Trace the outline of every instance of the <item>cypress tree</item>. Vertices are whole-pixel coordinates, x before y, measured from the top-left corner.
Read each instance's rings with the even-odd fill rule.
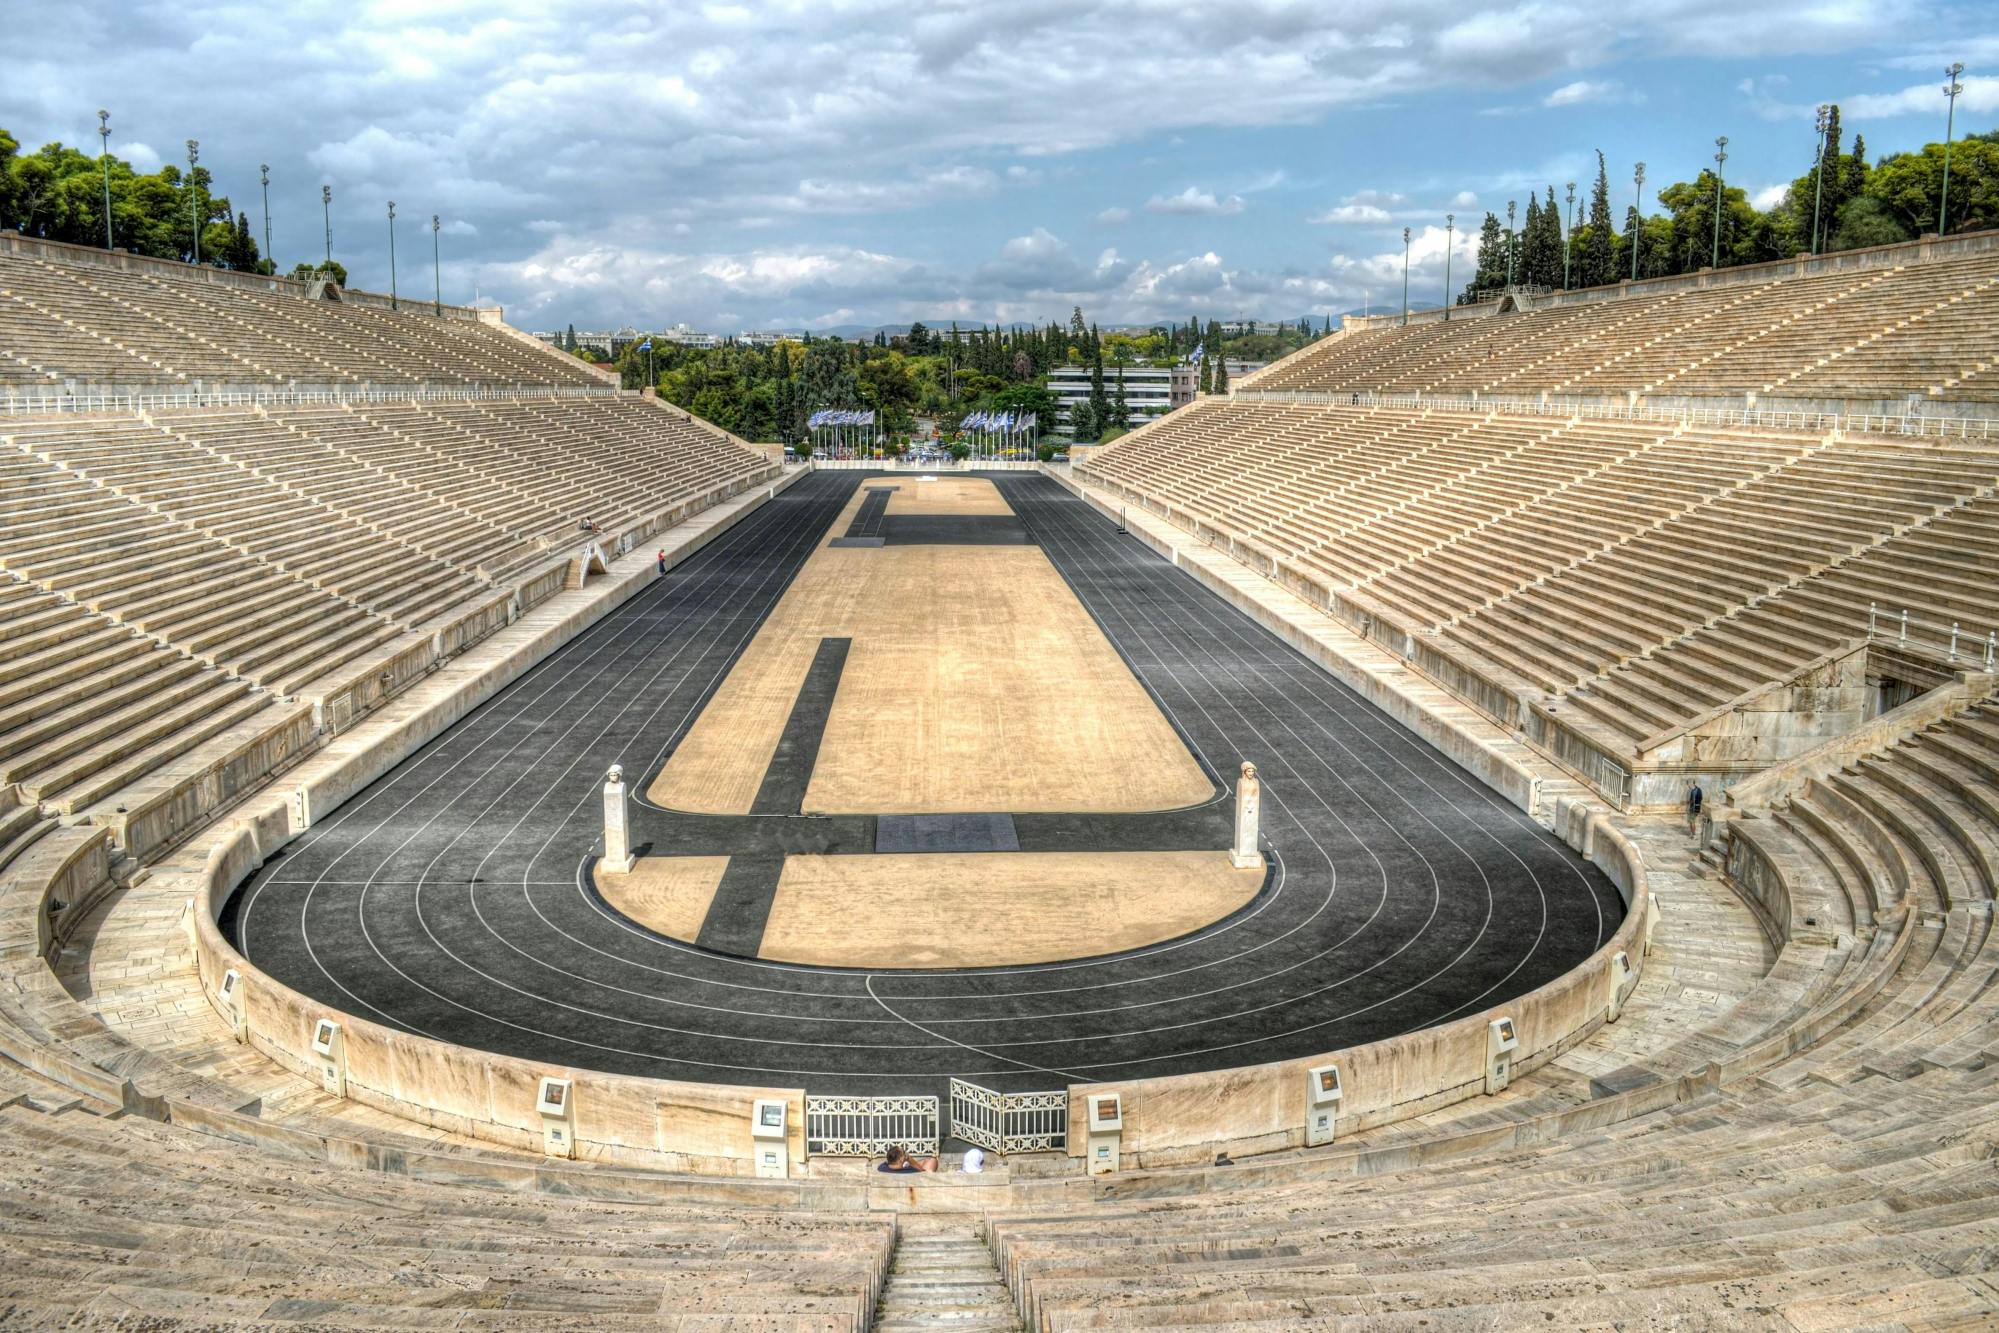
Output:
[[[1591,193],[1588,228],[1580,258],[1580,285],[1585,287],[1603,285],[1616,280],[1611,207],[1605,156],[1598,149],[1599,171]]]
[[[1091,419],[1096,428],[1092,435],[1099,433],[1109,414],[1109,401],[1106,394],[1102,359],[1100,346],[1093,346],[1091,356],[1089,407]]]
[[[1478,301],[1480,292],[1503,286],[1506,272],[1506,240],[1503,229],[1495,213],[1488,211],[1481,226],[1475,271],[1457,300],[1461,306]]]

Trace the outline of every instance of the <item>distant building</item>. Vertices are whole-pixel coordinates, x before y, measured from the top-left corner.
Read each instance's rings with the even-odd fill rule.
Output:
[[[642,340],[641,335],[629,325],[614,332],[577,330],[574,335],[576,347],[590,349],[606,359],[616,359],[628,345]],[[534,337],[559,349],[567,350],[569,334],[566,330],[534,332]]]
[[[719,335],[697,332],[684,323],[680,323],[660,335],[663,341],[670,342],[683,347],[698,349],[710,349],[720,346],[723,340]]]
[[[1198,385],[1198,368],[1190,366],[1163,368],[1132,366],[1123,369],[1125,399],[1133,424],[1162,415],[1176,407],[1192,402]],[[1071,425],[1073,407],[1090,399],[1090,367],[1069,366],[1053,369],[1048,376],[1047,387],[1059,404],[1058,423],[1065,428]],[[1117,370],[1108,366],[1105,371],[1105,391],[1108,396],[1115,397]]]
[[[769,347],[785,341],[797,342],[802,340],[800,335],[783,331],[770,330],[756,331],[745,330],[737,335],[736,342],[756,347]]]

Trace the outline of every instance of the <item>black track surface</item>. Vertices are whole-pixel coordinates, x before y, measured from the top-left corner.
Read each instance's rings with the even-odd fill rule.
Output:
[[[1227,845],[1229,779],[1248,758],[1264,778],[1263,834],[1273,869],[1262,895],[1232,917],[1185,938],[1119,955],[1032,967],[875,973],[778,965],[738,956],[760,923],[753,894],[721,893],[699,944],[664,939],[617,915],[589,887],[588,865],[600,849],[602,774],[612,761],[649,782],[851,494],[859,473],[808,477],[531,672],[300,838],[233,898],[224,927],[257,965],[328,1004],[447,1041],[528,1058],[639,1075],[802,1086],[813,1092],[941,1093],[950,1074],[1011,1090],[1208,1069],[1318,1053],[1447,1020],[1532,989],[1577,964],[1614,931],[1623,911],[1614,886],[1514,807],[1047,479],[1029,474],[995,475],[1031,541],[1039,543],[1217,781],[1208,805],[1159,815],[1012,814],[1021,849]],[[993,837],[968,826],[887,824],[872,817],[690,816],[634,805],[634,839],[641,853],[732,852],[746,875],[773,879],[783,851],[870,851],[886,837]],[[884,929],[859,901],[850,928]],[[1005,904],[993,904],[990,930],[1008,930]]]

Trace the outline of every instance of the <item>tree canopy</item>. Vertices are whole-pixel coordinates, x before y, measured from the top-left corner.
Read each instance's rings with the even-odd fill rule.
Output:
[[[202,264],[259,272],[276,271],[263,255],[246,214],[234,210],[229,196],[215,193],[215,183],[207,167],[198,167],[190,174],[174,163],[144,175],[119,157],[100,158],[54,141],[26,154],[12,135],[0,128],[0,225],[39,238],[100,247],[105,244],[104,194],[108,167],[113,244],[144,256],[185,261],[192,257],[198,223]]]

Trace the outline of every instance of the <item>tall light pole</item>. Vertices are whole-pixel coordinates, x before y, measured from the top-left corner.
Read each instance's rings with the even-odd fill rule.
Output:
[[[322,184],[322,196],[323,218],[325,241],[325,264],[329,269],[331,265],[330,242],[330,208],[331,190],[330,185]]]
[[[1517,201],[1509,200],[1508,205],[1507,254],[1507,284],[1509,288],[1514,286],[1516,241],[1515,221],[1517,210]]]
[[[395,202],[391,199],[387,204],[387,209],[391,271],[392,310],[399,310],[399,302],[397,287],[395,240],[394,224],[395,216]]]
[[[434,314],[441,318],[441,270],[439,258],[439,245],[440,217],[434,214],[432,218],[434,283]]]
[[[1954,110],[1955,98],[1964,90],[1958,78],[1964,71],[1963,62],[1955,62],[1946,69],[1948,81],[1942,88],[1948,99],[1947,129],[1938,223],[1938,236],[1948,235],[1947,208],[1951,147],[1954,136]]]
[[[1724,194],[1723,185],[1723,172],[1727,155],[1725,151],[1728,140],[1727,136],[1718,136],[1716,140],[1717,151],[1715,155],[1717,183],[1716,188],[1713,251],[1710,267],[1719,269],[1719,244]]]
[[[260,184],[262,191],[263,211],[264,257],[271,260],[271,245],[270,218],[268,198],[269,170],[268,164],[260,164]],[[272,258],[273,270],[275,272],[275,262]]]
[[[1408,292],[1409,282],[1410,253],[1412,234],[1411,228],[1406,226],[1403,230],[1403,237],[1405,244],[1405,258],[1403,292],[1402,325],[1407,326],[1409,313],[1409,297]]]
[[[1564,290],[1570,289],[1571,281],[1571,260],[1573,247],[1575,194],[1576,182],[1567,182],[1566,187],[1566,201],[1564,245]]]
[[[1450,264],[1451,260],[1452,240],[1454,229],[1454,214],[1447,214],[1447,230],[1446,263],[1444,278],[1444,288],[1443,319],[1448,323],[1451,301]]]
[[[1815,193],[1811,253],[1815,256],[1820,253],[1820,221],[1823,192],[1823,181],[1827,152],[1827,137],[1831,122],[1831,104],[1820,104],[1816,110],[1815,126],[1818,137],[1818,151],[1814,171]]]
[[[198,266],[199,256],[200,229],[198,195],[195,178],[196,164],[198,160],[198,141],[190,138],[186,143],[188,156],[191,221],[193,234],[192,256],[191,263]]]
[[[100,109],[98,114],[100,122],[101,158],[103,177],[105,244],[107,251],[114,247],[113,232],[113,221],[109,169],[108,144],[108,111]]]
[[[1635,164],[1634,177],[1634,212],[1637,224],[1634,230],[1632,245],[1632,280],[1637,281],[1639,273],[1639,254],[1643,220],[1642,207],[1642,193],[1646,170],[1645,162],[1640,161]]]

